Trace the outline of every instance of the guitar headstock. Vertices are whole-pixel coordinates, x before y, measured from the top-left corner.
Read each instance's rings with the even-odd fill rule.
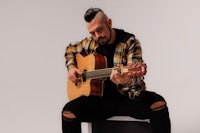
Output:
[[[128,75],[129,77],[133,77],[142,76],[146,75],[147,69],[147,67],[145,63],[143,62],[138,62],[140,63],[133,64],[129,64],[126,66],[119,68],[121,69],[121,73],[124,74]]]

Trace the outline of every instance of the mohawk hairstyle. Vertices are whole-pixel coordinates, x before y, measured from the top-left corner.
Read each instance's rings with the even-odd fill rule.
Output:
[[[85,13],[84,18],[86,22],[91,22],[94,18],[98,12],[104,12],[99,8],[89,8]]]

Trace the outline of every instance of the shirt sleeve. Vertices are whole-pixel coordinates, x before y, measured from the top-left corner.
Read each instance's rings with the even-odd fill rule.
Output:
[[[65,64],[68,70],[72,68],[73,68],[77,67],[76,56],[77,53],[79,53],[83,55],[87,55],[94,52],[96,47],[95,41],[93,41],[91,37],[86,37],[86,38],[78,42],[73,42],[71,43],[66,47],[65,56],[66,61]]]
[[[121,93],[128,96],[130,99],[134,99],[139,96],[139,95],[141,91],[146,89],[145,82],[142,80],[144,79],[143,75],[135,77],[134,76],[131,80],[131,83],[127,85],[118,85],[118,88]],[[126,51],[127,49],[126,56],[127,60],[127,64],[134,64],[143,62],[142,55],[142,51],[140,43],[135,37],[131,37],[126,43],[127,44]]]
[[[77,65],[75,57],[76,53],[81,50],[81,42],[74,42],[72,43],[71,43],[66,47],[65,56],[66,61],[65,64],[68,70],[71,68],[73,68],[77,67]]]
[[[143,61],[142,58],[142,51],[140,41],[135,38],[130,38],[127,43],[128,43],[128,46],[127,51],[128,49],[127,56],[127,64],[132,63],[130,64],[135,63],[141,62]]]

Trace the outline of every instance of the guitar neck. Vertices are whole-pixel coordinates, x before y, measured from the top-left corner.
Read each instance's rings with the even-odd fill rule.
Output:
[[[109,77],[113,68],[107,68],[103,69],[99,69],[92,71],[87,71],[83,73],[83,78],[86,79],[90,78],[91,79],[102,78]]]
[[[99,69],[91,71],[84,71],[82,75],[83,79],[84,82],[87,79],[93,79],[102,78],[109,77],[111,73],[113,68],[105,68],[103,69]],[[146,65],[144,64],[139,64],[141,65],[136,64],[135,66],[135,64],[131,67],[133,68],[117,67],[116,66],[117,71],[122,74],[134,74],[131,76],[135,77],[138,76],[142,76],[146,74]]]

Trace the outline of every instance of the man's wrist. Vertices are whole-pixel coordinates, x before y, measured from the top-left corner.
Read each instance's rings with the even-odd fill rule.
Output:
[[[130,79],[127,81],[128,82],[121,85],[125,86],[129,86],[132,82],[132,78],[128,78]]]

